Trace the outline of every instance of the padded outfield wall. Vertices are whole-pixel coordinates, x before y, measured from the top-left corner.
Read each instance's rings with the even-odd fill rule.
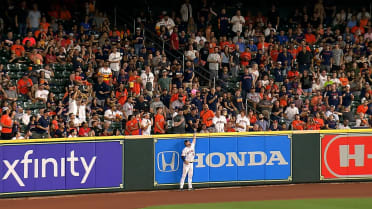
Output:
[[[170,135],[114,137],[98,137],[53,139],[0,141],[0,197],[29,196],[63,194],[149,190],[178,188],[179,181],[182,173],[182,162],[181,155],[184,140],[193,138],[191,133],[181,135]],[[207,187],[299,183],[343,181],[367,181],[372,179],[372,130],[327,131],[277,132],[263,132],[198,134],[196,145],[193,182],[196,188]]]

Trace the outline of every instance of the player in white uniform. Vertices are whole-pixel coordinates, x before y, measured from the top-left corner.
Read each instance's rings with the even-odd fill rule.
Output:
[[[185,140],[184,145],[185,143],[185,147],[183,150],[181,155],[183,162],[183,171],[180,183],[180,190],[183,190],[184,183],[187,175],[188,175],[188,189],[191,190],[193,189],[192,186],[193,169],[193,165],[195,154],[196,133],[196,130],[194,130],[194,134],[192,143],[191,144],[189,140]]]

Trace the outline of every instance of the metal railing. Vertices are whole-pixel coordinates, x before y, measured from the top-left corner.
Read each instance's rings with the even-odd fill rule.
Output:
[[[150,43],[154,45],[159,49],[160,49],[170,57],[170,58],[175,59],[179,62],[182,63],[183,69],[184,71],[185,67],[185,63],[186,61],[184,53],[178,50],[177,51],[173,51],[167,50],[171,48],[169,43],[163,40],[154,32],[154,28],[150,26],[143,24],[142,27],[144,38],[145,39],[144,43]],[[118,16],[115,15],[115,21],[121,22],[127,24],[129,28],[133,27],[133,31],[135,31],[136,27],[136,22],[135,18],[126,16],[125,15],[116,17]],[[203,66],[199,66],[197,67],[198,71],[194,71],[195,74],[206,82],[211,82],[209,76],[209,70],[205,69]]]

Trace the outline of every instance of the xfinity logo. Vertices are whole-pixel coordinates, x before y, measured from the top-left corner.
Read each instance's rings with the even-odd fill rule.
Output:
[[[225,166],[226,167],[231,167],[236,166],[240,167],[245,166],[280,165],[288,165],[288,163],[280,151],[271,151],[267,154],[261,151],[255,151],[253,152],[227,152],[225,153],[215,152],[207,154],[205,153],[197,153],[194,162],[195,168],[202,168],[206,166],[216,168]],[[159,152],[157,156],[157,160],[158,170],[161,172],[173,172],[178,170],[180,161],[179,153],[175,151],[165,151],[163,152]]]
[[[75,157],[75,152],[73,149],[70,153],[69,157],[57,159],[53,158],[32,159],[31,156],[34,152],[34,150],[27,150],[24,154],[23,159],[18,159],[11,162],[7,160],[2,160],[3,166],[4,164],[7,170],[1,180],[7,180],[11,176],[15,179],[19,186],[24,187],[25,185],[22,179],[35,178],[45,178],[49,175],[53,175],[53,177],[65,177],[66,171],[71,173],[71,175],[77,177],[82,176],[81,182],[79,183],[84,184],[89,176],[94,166],[97,157],[95,156],[92,157],[89,162],[83,157]],[[84,173],[82,174],[76,171],[75,166],[80,163],[81,163],[84,169]],[[23,166],[23,173],[17,173],[16,168],[19,166]],[[52,166],[53,170],[52,174],[47,172],[47,165]],[[33,171],[29,172],[29,165],[33,164]],[[41,166],[41,172],[39,169]]]

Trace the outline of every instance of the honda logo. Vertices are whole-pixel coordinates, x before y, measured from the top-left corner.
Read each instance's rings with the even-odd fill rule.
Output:
[[[175,151],[166,151],[162,152],[159,152],[157,156],[157,166],[159,171],[162,172],[174,172],[178,170],[179,166],[179,161],[180,161],[179,157],[179,153]]]

